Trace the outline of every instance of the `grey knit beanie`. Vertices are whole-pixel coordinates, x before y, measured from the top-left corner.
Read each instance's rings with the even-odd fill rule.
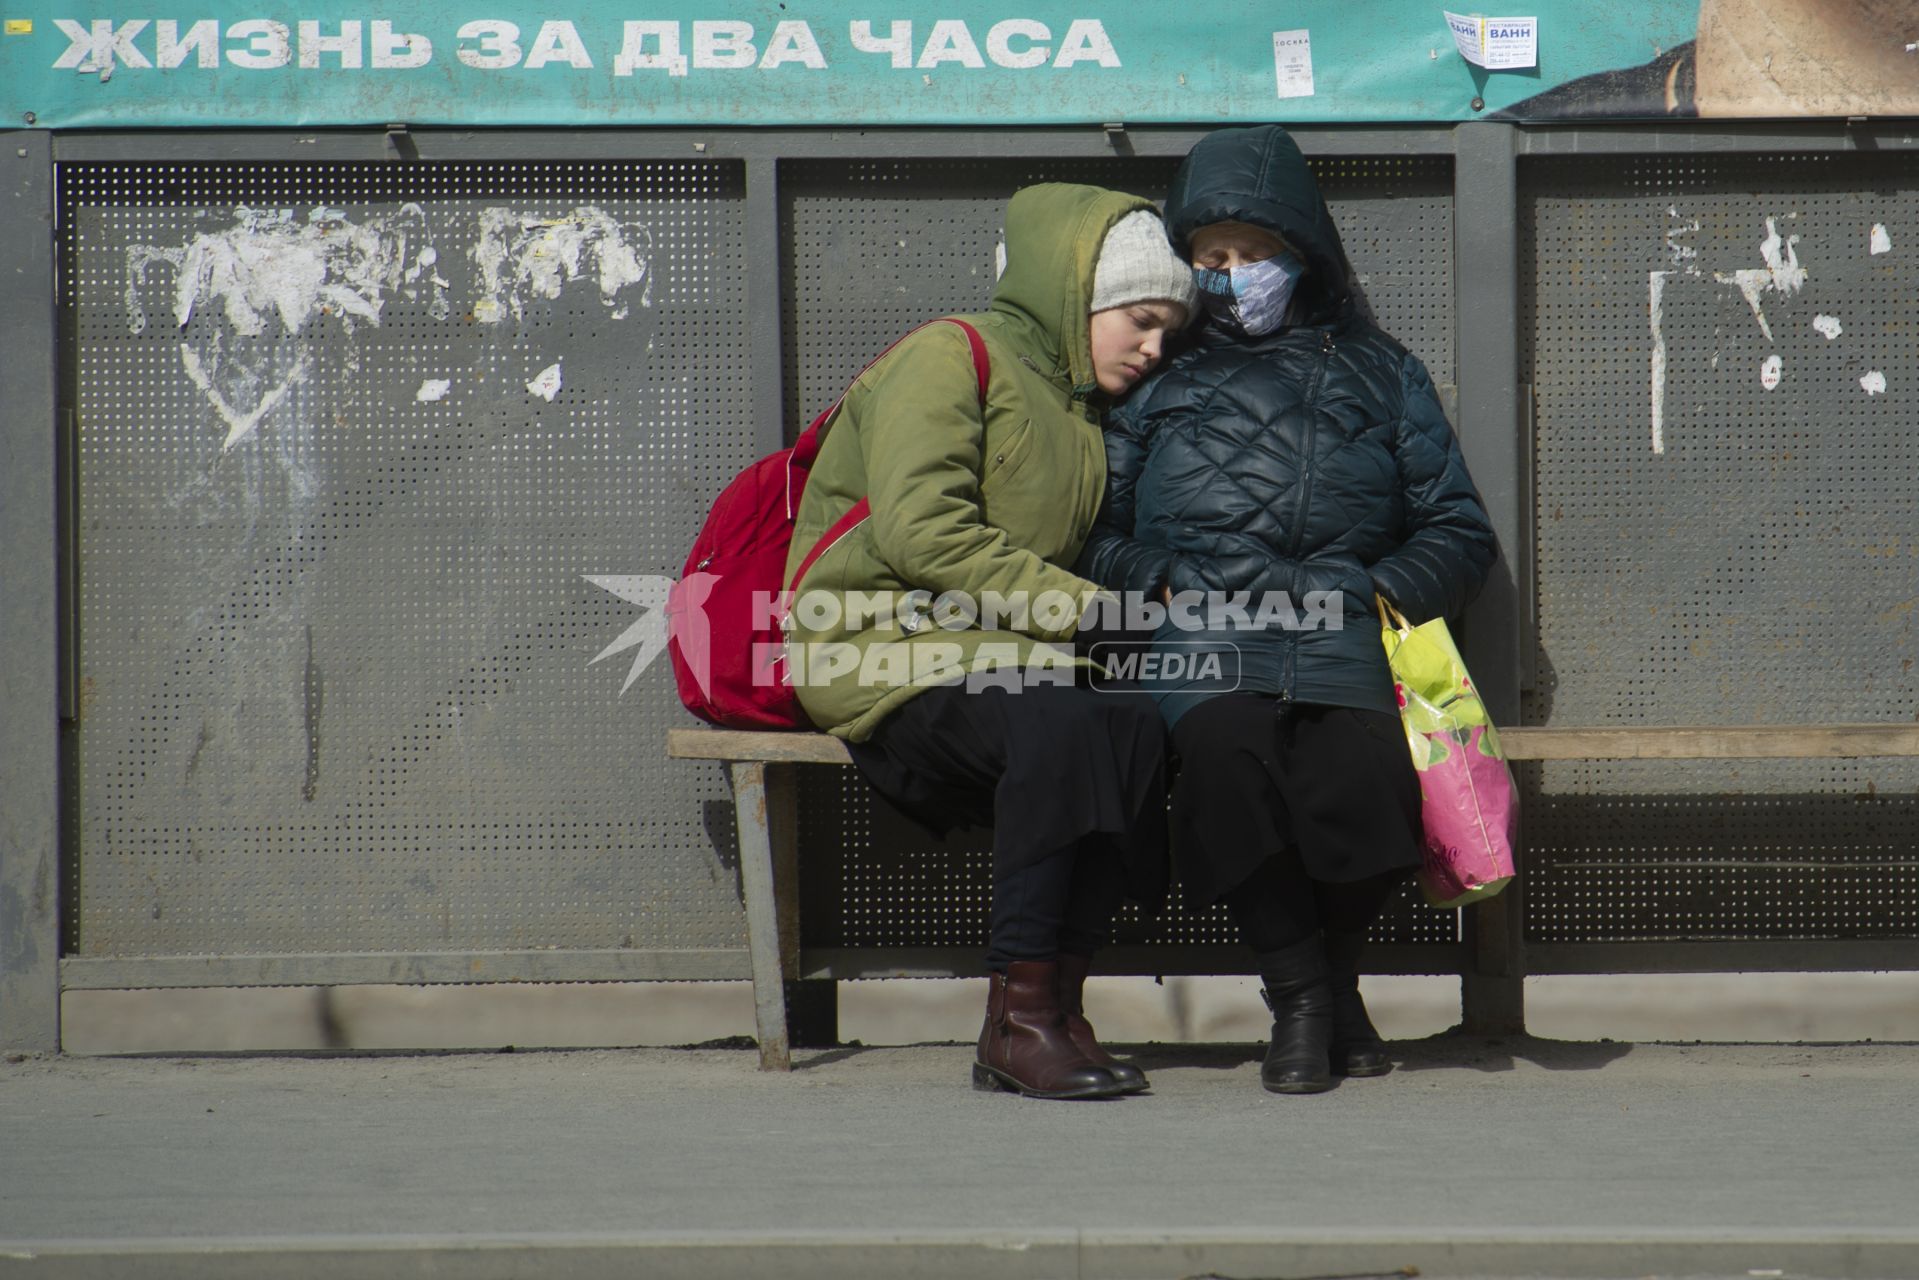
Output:
[[[1190,320],[1196,307],[1197,293],[1190,266],[1174,253],[1159,215],[1142,208],[1124,216],[1108,232],[1100,252],[1089,311],[1096,312],[1144,301],[1165,300],[1180,305]]]

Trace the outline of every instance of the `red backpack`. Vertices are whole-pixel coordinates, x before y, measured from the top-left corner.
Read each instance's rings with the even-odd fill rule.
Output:
[[[694,715],[720,726],[747,729],[790,729],[811,727],[786,676],[782,624],[794,590],[816,559],[870,515],[870,502],[863,497],[818,540],[787,583],[785,573],[800,499],[830,422],[844,398],[844,393],[800,435],[794,446],[762,458],[741,472],[717,497],[668,598],[669,652],[681,700]],[[981,405],[985,403],[990,367],[984,343],[972,325],[951,317],[935,322],[956,324],[968,335]],[[899,344],[896,340],[868,369]]]

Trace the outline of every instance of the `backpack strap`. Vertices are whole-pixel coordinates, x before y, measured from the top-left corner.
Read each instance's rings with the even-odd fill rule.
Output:
[[[798,584],[817,559],[871,514],[870,498],[862,497],[826,531],[800,563],[789,585],[789,594],[797,590]],[[821,445],[824,425],[844,400],[844,392],[841,398],[816,418],[795,446],[787,474],[787,519],[793,519],[795,506],[793,476],[795,467],[809,468]],[[990,362],[982,337],[972,325],[956,318],[948,317],[928,323],[951,323],[960,327],[967,335],[975,372],[979,404],[984,408],[990,376]],[[867,366],[868,371],[911,333],[927,326],[920,326],[891,345]],[[810,443],[810,450],[801,461],[801,449]]]
[[[809,470],[823,444],[828,422],[838,410],[852,386],[908,337],[931,324],[950,323],[960,327],[967,336],[977,381],[979,403],[985,405],[990,373],[990,362],[982,337],[972,325],[955,317],[944,317],[916,327],[897,339],[871,361],[851,380],[846,391],[814,419],[796,441],[790,454],[786,483],[786,514],[789,522],[796,517],[798,487],[795,483],[795,470]]]

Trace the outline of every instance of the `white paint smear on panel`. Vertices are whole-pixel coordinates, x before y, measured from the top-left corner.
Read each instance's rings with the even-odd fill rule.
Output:
[[[1883,394],[1886,390],[1887,383],[1884,374],[1879,371],[1872,371],[1862,376],[1859,380],[1861,386],[1869,396]]]
[[[640,305],[651,306],[650,234],[644,226],[622,223],[597,206],[582,206],[559,218],[492,206],[481,211],[479,239],[470,251],[479,273],[479,297],[472,311],[477,321],[498,324],[509,316],[520,319],[529,298],[557,299],[567,284],[583,277],[596,277],[602,302],[617,320],[628,316],[625,291],[641,285]]]
[[[562,387],[561,366],[557,361],[543,370],[532,380],[525,384],[528,392],[551,403]]]
[[[291,370],[271,387],[258,394],[249,407],[243,409],[235,405],[215,380],[215,372],[211,371],[191,343],[181,342],[180,349],[183,365],[190,381],[205,397],[229,428],[221,446],[223,451],[252,435],[262,419],[283,401],[294,387],[308,380],[312,364],[304,352]]]
[[[1673,273],[1665,271],[1651,271],[1649,275],[1649,316],[1653,342],[1650,377],[1651,393],[1652,449],[1655,454],[1664,453],[1663,423],[1666,371],[1666,345],[1663,333],[1663,293],[1667,277]]]
[[[425,379],[416,393],[416,402],[435,402],[444,398],[450,390],[450,379]]]
[[[1774,390],[1779,384],[1782,377],[1782,359],[1777,353],[1769,356],[1762,362],[1760,374],[1761,385],[1766,391]]]
[[[1875,224],[1870,230],[1870,255],[1878,255],[1890,252],[1892,246],[1887,228],[1882,224]]]
[[[1825,315],[1819,315],[1812,321],[1812,327],[1829,341],[1835,339],[1843,332],[1840,321],[1835,316]]]
[[[1759,247],[1765,267],[1741,269],[1730,273],[1714,272],[1714,279],[1723,284],[1733,285],[1741,291],[1768,341],[1772,341],[1772,334],[1761,304],[1761,294],[1769,290],[1791,295],[1803,288],[1807,274],[1798,261],[1795,250],[1800,236],[1781,237],[1773,217],[1765,220],[1767,234]]]
[[[1700,220],[1682,221],[1675,206],[1668,206],[1669,224],[1663,241],[1672,266],[1671,270],[1649,272],[1649,319],[1653,342],[1650,375],[1653,452],[1664,452],[1663,429],[1667,352],[1663,329],[1663,295],[1667,280],[1676,275],[1699,276],[1703,274],[1697,262],[1699,251],[1695,246],[1680,243],[1678,238],[1698,232],[1701,228]]]

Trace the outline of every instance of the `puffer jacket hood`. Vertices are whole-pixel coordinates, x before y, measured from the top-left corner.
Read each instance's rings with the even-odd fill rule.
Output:
[[[817,612],[797,606],[789,616],[787,655],[799,701],[816,726],[853,741],[865,741],[893,710],[920,692],[974,673],[1088,663],[1064,649],[1097,586],[1069,569],[1094,524],[1107,473],[1086,313],[1103,239],[1121,217],[1152,205],[1141,197],[1089,187],[1053,184],[1022,190],[1010,200],[1006,218],[1008,262],[987,313],[966,316],[986,349],[988,376],[983,403],[967,336],[954,324],[931,324],[909,334],[856,380],[842,402],[801,498],[787,568],[789,583],[815,545],[863,498],[872,514],[834,539],[797,584],[802,599],[816,590],[834,606]],[[932,602],[949,591],[979,600],[1061,600],[1072,606],[1062,615],[1036,607],[992,630],[976,619],[951,626],[932,617]],[[908,600],[897,612],[844,603],[855,598]]]
[[[1185,247],[1196,228],[1224,220],[1248,223],[1282,234],[1309,262],[1292,321],[1274,334],[1252,339],[1213,323],[1109,415],[1105,438],[1109,481],[1103,509],[1077,568],[1093,582],[1142,596],[1284,598],[1303,610],[1323,601],[1327,615],[1298,625],[1229,626],[1226,612],[1181,623],[1170,614],[1154,640],[1189,654],[1217,653],[1239,689],[1297,701],[1396,713],[1396,700],[1372,600],[1380,594],[1417,622],[1457,615],[1481,588],[1497,555],[1491,525],[1425,365],[1367,318],[1329,214],[1295,144],[1281,129],[1223,129],[1198,143],[1178,172],[1168,204],[1172,235]],[[1194,669],[1143,682],[1171,722],[1221,688]]]
[[[1216,130],[1193,147],[1175,175],[1166,204],[1167,229],[1177,251],[1190,258],[1192,233],[1203,226],[1229,221],[1250,224],[1279,235],[1298,251],[1309,268],[1298,287],[1295,315],[1298,323],[1321,324],[1343,321],[1355,309],[1352,273],[1340,236],[1304,156],[1290,134],[1276,125]]]
[[[1100,252],[1108,232],[1125,214],[1152,207],[1144,200],[1096,187],[1051,182],[1023,188],[1010,199],[1005,216],[1006,266],[991,297],[990,311],[1029,325],[1030,350],[1051,362],[1047,372],[1067,379],[1075,397],[1085,398],[1098,394],[1090,347],[1089,312]]]

